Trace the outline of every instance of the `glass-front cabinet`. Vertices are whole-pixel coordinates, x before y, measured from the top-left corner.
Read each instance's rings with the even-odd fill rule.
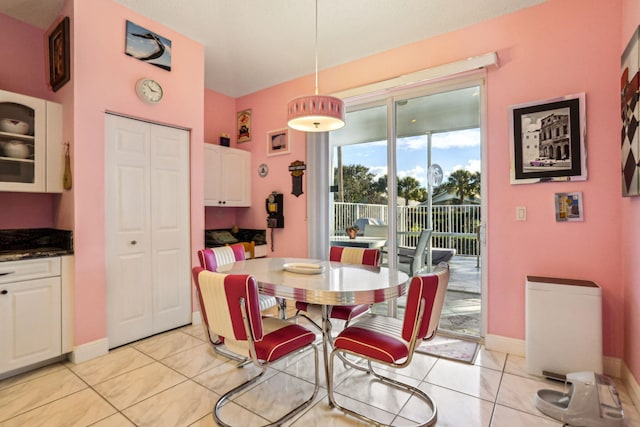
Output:
[[[62,105],[40,99],[5,91],[0,91],[0,191],[31,192],[62,192],[62,173],[63,155],[62,132]]]

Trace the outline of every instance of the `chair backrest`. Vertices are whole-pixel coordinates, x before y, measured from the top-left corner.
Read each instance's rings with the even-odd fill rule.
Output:
[[[427,246],[432,233],[432,229],[423,229],[420,234],[418,240],[414,254],[411,264],[411,271],[414,275],[418,273],[425,268],[425,258]]]
[[[236,243],[229,246],[216,247],[203,249],[198,251],[198,257],[200,262],[200,266],[205,269],[211,271],[217,271],[218,267],[223,265],[230,264],[236,261],[245,260],[245,251],[244,246],[240,243]]]
[[[376,266],[380,266],[380,253],[379,249],[332,246],[330,248],[330,261],[340,262],[346,264],[358,264]]]
[[[418,328],[417,339],[431,339],[435,334],[439,324],[449,279],[449,266],[445,263],[441,263],[435,272],[425,275],[412,276],[406,301],[406,306],[403,324],[402,337],[407,341],[411,340],[416,322],[420,309],[420,304],[424,303],[424,311],[422,322],[416,327]]]
[[[225,344],[229,350],[241,355],[248,355],[250,344],[246,333],[241,306],[241,299],[244,298],[248,321],[255,341],[261,341],[263,336],[262,322],[258,297],[258,287],[255,279],[252,275],[238,274],[227,274],[212,272],[200,267],[194,267],[192,271],[195,284],[201,300],[201,307],[203,311],[203,318],[211,332],[225,338]]]
[[[388,225],[367,224],[364,226],[364,230],[363,234],[365,237],[369,237],[388,238]]]
[[[247,259],[254,259],[255,257],[255,243],[256,242],[252,241],[250,242],[241,242],[239,243],[243,245],[245,252],[245,257],[247,252],[249,255]]]

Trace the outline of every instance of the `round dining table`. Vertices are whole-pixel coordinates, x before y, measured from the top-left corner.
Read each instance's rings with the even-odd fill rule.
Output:
[[[404,295],[407,289],[409,276],[400,270],[390,268],[340,263],[324,260],[300,258],[258,258],[237,262],[219,267],[217,272],[231,274],[249,274],[255,277],[261,293],[279,298],[283,301],[292,300],[316,304],[322,306],[322,326],[325,372],[328,379],[328,350],[331,340],[331,325],[329,319],[329,307],[335,305],[373,304],[394,299]],[[283,317],[285,312],[283,307]]]

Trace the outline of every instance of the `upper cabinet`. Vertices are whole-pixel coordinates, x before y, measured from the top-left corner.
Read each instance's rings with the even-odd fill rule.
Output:
[[[233,207],[248,207],[251,203],[251,175],[250,171],[251,163],[250,152],[212,144],[204,143],[204,160],[205,192],[204,202],[205,206]]]
[[[0,90],[0,191],[27,192],[62,192],[63,149],[62,134],[62,105],[41,99]]]

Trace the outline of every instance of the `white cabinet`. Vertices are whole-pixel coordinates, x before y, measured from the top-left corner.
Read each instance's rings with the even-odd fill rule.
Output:
[[[249,207],[251,203],[251,161],[250,152],[212,144],[204,143],[204,155],[205,195],[204,206],[237,207]]]
[[[63,153],[62,130],[62,105],[28,96],[0,90],[0,191],[31,192],[62,192]]]
[[[0,263],[0,374],[21,368],[56,357],[71,350],[71,337],[67,328],[71,327],[70,301],[66,301],[71,293],[66,282],[62,277],[62,272],[69,264],[70,257],[52,257]]]

